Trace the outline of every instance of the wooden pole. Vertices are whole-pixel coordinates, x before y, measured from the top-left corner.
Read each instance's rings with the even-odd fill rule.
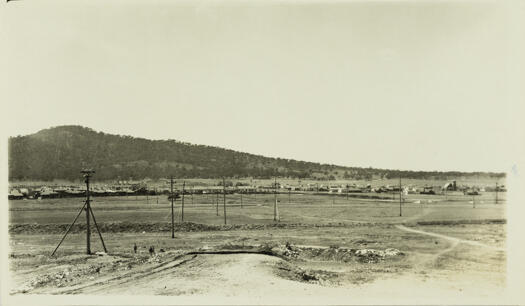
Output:
[[[87,254],[91,254],[90,241],[91,232],[90,229],[90,190],[89,181],[90,175],[91,174],[87,173],[85,174],[86,180],[85,179],[86,185],[86,224],[87,228],[86,235],[86,243],[87,243],[86,247]]]
[[[496,182],[495,197],[495,203],[498,204],[498,183]]]
[[[184,222],[184,200],[185,194],[184,196],[185,192],[185,181],[183,181],[182,193],[181,206],[182,206],[181,221]]]
[[[80,215],[81,215],[84,210],[84,209],[87,204],[87,202],[85,202],[83,206],[80,210],[73,222],[71,223],[62,239],[61,240],[51,255],[52,256],[53,256],[66,237],[77,220]]]
[[[97,223],[92,209],[90,207],[90,212],[93,219],[93,221],[98,233],[105,253],[107,253],[107,250],[100,230]]]
[[[224,222],[225,226],[227,224],[226,213],[226,192],[225,179],[223,176],[223,202],[224,218]]]
[[[274,180],[274,217],[274,221],[277,221],[277,186],[276,177]]]
[[[402,216],[402,192],[401,177],[399,179],[399,198],[400,216]]]
[[[216,192],[216,215],[219,216],[218,204],[219,198],[219,192]]]
[[[170,192],[171,206],[171,228],[172,238],[175,238],[174,233],[174,202],[173,185],[173,176],[171,176],[170,178],[171,194]]]

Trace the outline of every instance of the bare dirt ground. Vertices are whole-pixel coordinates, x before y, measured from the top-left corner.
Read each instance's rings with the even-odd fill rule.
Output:
[[[473,208],[470,203],[446,201],[431,205],[411,203],[403,204],[403,216],[399,217],[399,205],[394,202],[371,202],[358,199],[307,197],[311,201],[282,204],[279,209],[281,222],[273,222],[273,198],[259,196],[248,205],[228,206],[228,225],[223,225],[223,215],[216,216],[216,206],[211,202],[189,204],[185,211],[185,222],[176,217],[175,236],[172,240],[166,206],[140,203],[140,199],[126,202],[99,198],[95,211],[109,254],[85,255],[85,223],[76,224],[55,255],[50,255],[62,237],[78,207],[66,199],[32,202],[10,202],[10,243],[9,262],[12,278],[10,292],[14,298],[37,294],[60,296],[79,295],[102,296],[113,295],[139,297],[146,294],[170,298],[169,303],[200,304],[238,303],[259,304],[325,304],[394,303],[427,304],[431,301],[441,304],[501,304],[506,287],[506,235],[505,206],[485,203]],[[97,233],[93,230],[91,238],[93,252],[102,251]],[[154,253],[147,252],[151,245],[156,249]],[[139,248],[133,252],[134,243]]]
[[[301,303],[339,303],[382,302],[386,294],[393,299],[424,303],[431,297],[444,303],[462,301],[473,303],[499,302],[505,289],[505,266],[506,256],[504,248],[491,240],[496,235],[504,241],[504,224],[467,224],[469,225],[408,227],[400,225],[366,226],[260,230],[242,230],[183,233],[177,233],[177,239],[168,239],[165,234],[142,235],[138,253],[134,254],[130,249],[138,234],[126,233],[107,235],[108,248],[115,251],[98,256],[79,254],[78,249],[83,242],[83,235],[75,235],[59,256],[50,257],[47,246],[57,235],[12,235],[11,242],[12,249],[10,262],[13,273],[12,294],[156,295],[190,298],[187,303],[201,303],[213,296],[234,299],[249,299],[250,303],[268,302],[277,297],[286,297],[287,301]],[[147,245],[157,245],[156,253],[150,256],[146,249]],[[491,237],[481,242],[467,239],[475,237]]]

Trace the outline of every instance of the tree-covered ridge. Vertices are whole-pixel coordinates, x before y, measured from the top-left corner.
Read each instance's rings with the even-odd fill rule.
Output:
[[[79,126],[61,126],[43,130],[31,135],[13,137],[9,138],[9,180],[41,180],[64,179],[73,180],[78,179],[79,168],[88,167],[96,169],[98,179],[104,180],[115,179],[124,179],[163,178],[172,174],[177,177],[194,178],[243,177],[269,178],[274,176],[300,178],[334,179],[338,178],[355,179],[365,179],[394,177],[411,178],[447,178],[463,176],[484,176],[503,177],[503,173],[487,173],[477,172],[471,173],[451,172],[406,171],[367,168],[347,167],[277,158],[272,158],[210,146],[198,145],[171,140],[152,140],[127,136],[107,134]]]

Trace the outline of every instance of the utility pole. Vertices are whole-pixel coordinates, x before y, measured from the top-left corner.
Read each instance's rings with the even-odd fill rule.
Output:
[[[182,208],[181,221],[184,222],[184,200],[185,194],[184,196],[185,192],[185,181],[183,181],[182,194],[181,204]]]
[[[241,210],[243,207],[243,200],[242,195],[243,193],[241,189],[240,194],[240,198],[241,206]]]
[[[218,204],[219,198],[219,193],[217,190],[216,195],[216,216],[219,216]]]
[[[495,201],[497,205],[498,203],[498,183],[496,182],[495,197]]]
[[[223,176],[223,201],[224,217],[224,222],[225,226],[227,224],[226,213],[226,190],[225,179]]]
[[[87,255],[91,254],[90,241],[91,232],[90,227],[90,201],[91,203],[90,196],[90,190],[89,179],[91,175],[94,171],[86,170],[85,170],[81,172],[84,174],[86,186],[86,227],[87,225],[86,231]]]
[[[68,228],[65,234],[51,255],[52,256],[54,255],[72,228],[79,217],[85,209],[86,214],[87,230],[86,242],[87,244],[87,254],[91,254],[90,241],[91,230],[90,227],[90,215],[93,219],[93,222],[96,228],[104,250],[107,254],[107,250],[104,241],[97,223],[92,209],[90,205],[90,192],[89,179],[95,171],[90,169],[86,169],[81,171],[81,172],[85,178],[86,186],[86,200],[83,206],[73,221]]]
[[[400,216],[402,216],[402,192],[401,177],[399,179],[399,197]]]
[[[174,182],[173,179],[173,175],[171,175],[170,178],[170,187],[171,193],[170,192],[171,208],[171,226],[172,238],[175,238],[174,233],[174,201],[173,186]]]
[[[347,183],[346,188],[346,199],[348,202],[349,196],[349,186]]]
[[[274,178],[274,221],[277,221],[277,185],[276,178]]]
[[[291,187],[290,187],[288,195],[289,195],[289,203],[291,203]]]
[[[191,198],[192,206],[194,203],[193,195],[194,193],[194,185],[192,185]]]

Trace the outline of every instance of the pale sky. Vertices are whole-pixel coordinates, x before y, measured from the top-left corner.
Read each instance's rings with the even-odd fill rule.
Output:
[[[459,1],[219,1],[113,0],[67,1],[19,0],[2,5],[1,22],[6,43],[2,57],[6,64],[7,80],[2,86],[8,111],[5,126],[8,136],[25,135],[48,127],[68,124],[83,125],[98,131],[155,139],[173,139],[199,144],[212,145],[261,155],[351,166],[415,170],[508,171],[514,163],[509,143],[516,110],[509,92],[509,63],[513,22],[509,22],[509,9],[501,2]]]

